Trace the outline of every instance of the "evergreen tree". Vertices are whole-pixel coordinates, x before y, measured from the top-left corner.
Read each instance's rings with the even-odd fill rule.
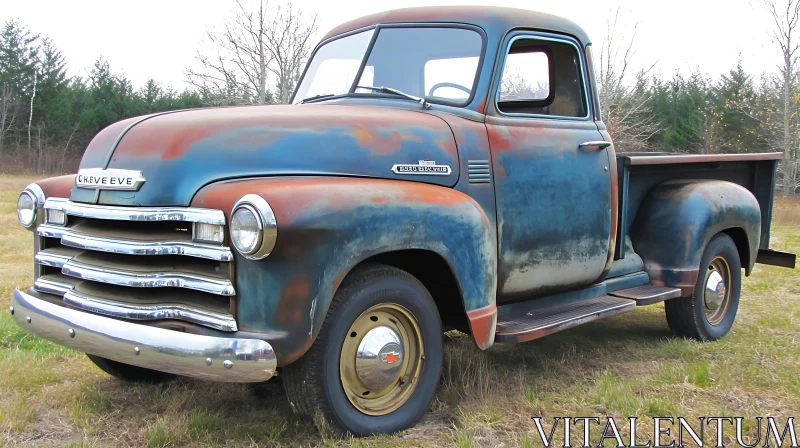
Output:
[[[710,113],[714,117],[718,132],[721,152],[730,153],[759,152],[759,133],[760,123],[752,114],[753,106],[756,94],[751,78],[745,71],[740,60],[737,66],[722,76],[712,91],[712,109]]]

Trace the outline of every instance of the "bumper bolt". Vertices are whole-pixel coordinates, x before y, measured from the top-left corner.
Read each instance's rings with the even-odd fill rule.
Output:
[[[32,320],[31,317],[27,316],[29,317],[26,317],[26,322],[30,324]]]
[[[205,362],[207,366],[211,366],[212,364],[212,359],[210,358],[206,358]]]
[[[226,369],[230,369],[234,366],[233,365],[232,361],[228,360],[227,360],[223,362],[223,365]]]
[[[73,329],[69,329],[68,332],[69,336],[72,338],[76,337],[75,336],[75,331]]]
[[[134,347],[134,351],[135,355],[139,356],[138,355],[140,354],[140,350],[139,347]]]
[[[11,315],[15,315],[14,314],[15,311],[13,306],[10,306],[9,309]]]

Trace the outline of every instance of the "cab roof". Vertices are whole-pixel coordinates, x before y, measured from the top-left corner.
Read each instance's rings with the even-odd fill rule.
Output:
[[[508,30],[518,28],[538,29],[544,31],[551,31],[574,36],[585,46],[590,42],[588,36],[582,28],[572,21],[558,16],[522,9],[513,8],[482,6],[435,6],[397,9],[373,14],[349,21],[334,28],[326,34],[323,40],[354,30],[379,24],[396,23],[420,23],[431,22],[469,24],[479,26],[491,37],[500,38],[497,34],[504,35]]]

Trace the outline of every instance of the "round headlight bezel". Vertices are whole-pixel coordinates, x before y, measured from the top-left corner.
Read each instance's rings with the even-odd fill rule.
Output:
[[[39,185],[35,184],[30,184],[21,192],[17,202],[17,214],[18,220],[23,227],[29,230],[33,230],[36,226],[43,218],[43,207],[45,200],[45,196],[43,191]],[[33,206],[31,218],[30,222],[27,223],[22,220],[19,212],[20,210],[19,203],[23,196],[28,197]]]
[[[248,194],[239,199],[231,210],[231,220],[230,237],[231,243],[238,252],[247,259],[255,260],[262,259],[269,255],[275,247],[277,236],[277,224],[274,212],[265,199],[258,195],[252,194]],[[254,215],[257,222],[259,230],[256,243],[252,249],[242,248],[238,247],[233,236],[234,229],[233,227],[235,214],[240,210],[246,210]]]

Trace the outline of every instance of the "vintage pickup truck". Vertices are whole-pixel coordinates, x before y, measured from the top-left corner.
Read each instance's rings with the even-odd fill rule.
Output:
[[[442,332],[452,328],[470,334],[479,348],[528,341],[577,325],[664,301],[668,325],[676,335],[714,341],[730,331],[738,308],[742,270],[749,275],[756,263],[794,267],[794,255],[769,250],[770,227],[778,154],[696,155],[616,154],[600,113],[589,38],[574,22],[525,10],[472,7],[436,7],[395,10],[355,20],[333,29],[315,49],[289,105],[218,108],[166,112],[123,120],[101,131],[87,147],[77,174],[41,180],[27,187],[17,201],[19,221],[34,233],[35,281],[32,289],[15,291],[9,311],[20,326],[57,343],[82,351],[101,369],[125,381],[161,381],[177,375],[227,382],[264,382],[279,372],[293,409],[305,416],[319,415],[354,435],[394,432],[411,426],[422,416],[435,393],[443,359]]]

